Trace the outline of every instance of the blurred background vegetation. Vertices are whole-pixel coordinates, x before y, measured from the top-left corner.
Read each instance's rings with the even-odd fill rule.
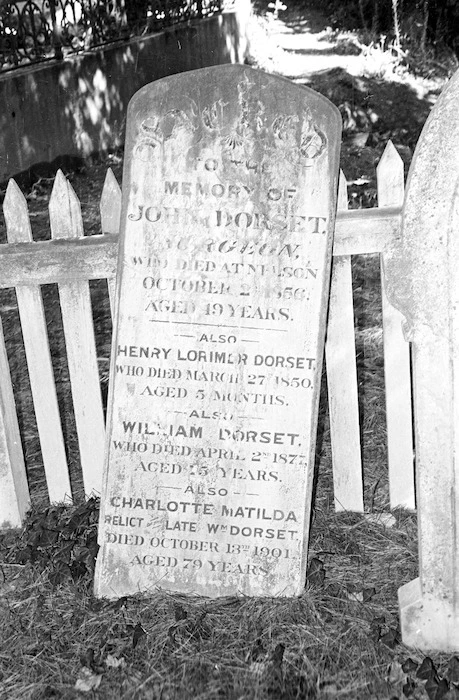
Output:
[[[436,60],[443,65],[445,61],[456,63],[459,56],[459,1],[451,0],[313,0],[290,0],[288,6],[315,5],[329,18],[332,29],[357,30],[366,44],[373,42],[398,53],[400,57],[414,69],[418,69],[424,72],[426,62],[434,68]]]

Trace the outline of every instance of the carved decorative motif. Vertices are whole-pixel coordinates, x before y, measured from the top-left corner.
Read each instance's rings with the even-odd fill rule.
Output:
[[[325,135],[313,121],[312,115],[305,109],[302,114],[280,114],[273,119],[267,116],[264,102],[253,92],[248,76],[237,85],[238,100],[237,105],[226,103],[221,99],[203,107],[200,112],[195,102],[189,99],[177,98],[177,106],[160,118],[152,116],[142,122],[139,137],[134,156],[145,162],[154,159],[159,151],[159,147],[180,137],[182,146],[189,149],[196,145],[207,132],[219,141],[223,158],[237,164],[237,158],[252,160],[254,148],[260,136],[266,137],[265,148],[276,152],[278,157],[291,162],[296,167],[311,167],[325,150],[327,143]]]

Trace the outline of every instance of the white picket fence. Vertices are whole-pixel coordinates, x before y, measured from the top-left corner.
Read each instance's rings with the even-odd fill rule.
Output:
[[[104,440],[104,419],[88,280],[108,279],[112,315],[121,202],[120,188],[109,169],[100,202],[102,235],[84,236],[80,204],[71,186],[60,171],[56,177],[49,205],[51,240],[34,242],[25,198],[14,181],[10,181],[4,203],[8,242],[0,246],[0,288],[15,287],[36,419],[50,502],[60,502],[71,498],[71,487],[40,285],[57,283],[59,294],[85,494],[101,493]],[[337,510],[364,511],[351,266],[351,255],[379,253],[383,260],[385,250],[400,234],[401,208],[404,190],[403,162],[390,142],[377,168],[379,208],[347,211],[346,181],[341,174],[335,240],[326,353],[327,377],[329,396],[335,506]],[[402,337],[400,314],[388,303],[383,289],[383,321],[389,479],[391,507],[415,508],[414,486],[409,346]],[[0,528],[19,526],[31,503],[14,397],[3,332],[0,327]]]

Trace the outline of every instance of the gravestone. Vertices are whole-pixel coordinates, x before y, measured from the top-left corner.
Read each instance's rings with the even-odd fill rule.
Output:
[[[299,594],[304,586],[318,405],[337,183],[341,119],[338,111],[328,100],[312,91],[243,66],[224,66],[204,69],[163,79],[140,90],[130,102],[127,120],[117,322],[113,344],[107,432],[107,459],[100,525],[100,549],[96,573],[95,595],[111,598],[159,588],[214,597],[227,595],[288,596]]]
[[[459,414],[459,190],[459,122],[457,115],[459,100],[459,72],[446,87],[429,116],[418,143],[410,170],[403,212],[401,240],[386,258],[385,272],[389,297],[406,318],[406,336],[412,343],[416,461],[416,495],[418,515],[420,577],[399,588],[399,597],[402,637],[405,644],[424,650],[459,651],[459,540],[458,536]]]

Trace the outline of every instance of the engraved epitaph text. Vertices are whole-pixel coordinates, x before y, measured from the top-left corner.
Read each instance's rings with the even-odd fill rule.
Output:
[[[128,112],[117,326],[112,351],[112,382],[108,411],[106,472],[100,526],[100,550],[96,575],[96,595],[111,597],[160,588],[203,595],[298,595],[304,585],[317,411],[327,298],[340,134],[340,115],[328,101],[314,92],[242,66],[225,66],[197,71],[161,80],[136,93]]]

